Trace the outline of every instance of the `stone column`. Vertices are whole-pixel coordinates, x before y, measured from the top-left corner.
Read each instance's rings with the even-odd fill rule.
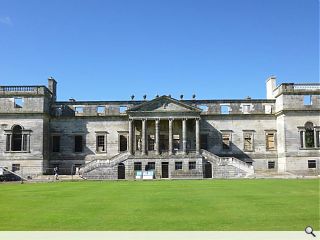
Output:
[[[132,142],[133,138],[133,130],[132,132],[133,120],[131,119],[129,119],[129,131],[128,135],[129,133],[128,138],[128,149],[130,154],[132,155],[133,153],[133,149],[132,145],[133,141]]]
[[[159,124],[160,120],[158,119],[156,119],[155,122],[155,149],[157,156],[159,153]]]
[[[173,127],[172,129],[173,123],[173,119],[169,119],[169,155],[172,155],[173,151]]]
[[[200,135],[199,137],[200,133],[199,120],[198,117],[196,120],[195,118],[196,126],[195,130],[196,138],[196,153],[197,155],[200,154]]]
[[[317,132],[315,127],[314,130],[314,147],[317,148]]]
[[[141,135],[143,136],[141,136],[142,142],[142,155],[145,155],[146,153],[146,119],[142,119],[142,131]]]
[[[305,148],[306,147],[305,142],[305,131],[303,131],[302,134],[302,147]]]
[[[187,151],[186,150],[187,140],[187,136],[186,121],[188,120],[184,119],[182,121],[182,128],[183,142],[182,140],[183,146],[183,152],[185,155]]]

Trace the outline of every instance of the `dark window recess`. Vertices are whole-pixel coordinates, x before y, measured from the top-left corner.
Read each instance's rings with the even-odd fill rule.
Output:
[[[208,139],[208,135],[206,134],[201,134],[200,137],[200,148],[206,150],[208,149],[208,143],[207,145]]]
[[[194,161],[190,162],[189,163],[189,170],[196,169],[196,162]]]
[[[314,130],[312,129],[306,129],[305,134],[305,143],[307,148],[311,148],[315,146],[314,141]]]
[[[134,162],[134,171],[141,171],[142,169],[142,163],[140,162]]]
[[[120,152],[127,151],[127,137],[123,135],[120,135]]]
[[[83,137],[80,135],[76,136],[74,138],[75,147],[74,145],[75,152],[82,152],[83,150]]]
[[[52,152],[60,152],[60,136],[52,136]]]
[[[20,170],[20,164],[12,164],[12,172],[15,172]]]
[[[308,168],[312,168],[310,169],[315,168],[316,168],[316,160],[308,160]]]
[[[273,161],[268,161],[268,169],[274,169],[275,167],[275,162]]]
[[[182,162],[175,162],[175,170],[182,170]]]
[[[20,126],[16,126],[13,128],[12,141],[12,147],[11,145],[12,149],[10,150],[15,151],[22,151],[22,128]]]
[[[146,171],[155,170],[155,162],[148,162],[148,163],[145,167],[145,169]]]
[[[10,151],[10,139],[11,135],[6,135],[6,151]]]

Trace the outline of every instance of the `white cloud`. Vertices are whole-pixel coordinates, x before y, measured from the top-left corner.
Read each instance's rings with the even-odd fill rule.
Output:
[[[3,24],[8,25],[12,25],[13,24],[11,18],[7,16],[3,17],[0,17],[0,23]]]

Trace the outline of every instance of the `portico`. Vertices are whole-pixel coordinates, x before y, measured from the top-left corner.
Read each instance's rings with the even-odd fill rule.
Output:
[[[195,107],[183,103],[167,96],[162,96],[151,101],[144,103],[139,106],[130,109],[127,113],[129,117],[128,126],[129,135],[128,144],[128,149],[131,155],[185,155],[193,151],[198,156],[200,152],[200,114],[201,110]]]

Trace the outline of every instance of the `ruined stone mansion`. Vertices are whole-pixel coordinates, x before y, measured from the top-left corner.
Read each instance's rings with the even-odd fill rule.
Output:
[[[88,179],[143,179],[147,178],[158,179],[197,178],[231,178],[252,176],[261,173],[266,175],[281,174],[318,175],[320,162],[319,150],[320,114],[320,83],[306,83],[302,84],[286,83],[276,86],[276,77],[270,77],[266,83],[267,99],[218,99],[198,100],[194,98],[189,100],[175,99],[170,96],[158,96],[151,100],[105,101],[56,101],[57,83],[53,78],[49,78],[47,86],[0,86],[0,166],[30,178],[45,174],[52,174],[53,167],[58,167],[60,174],[79,174]]]

